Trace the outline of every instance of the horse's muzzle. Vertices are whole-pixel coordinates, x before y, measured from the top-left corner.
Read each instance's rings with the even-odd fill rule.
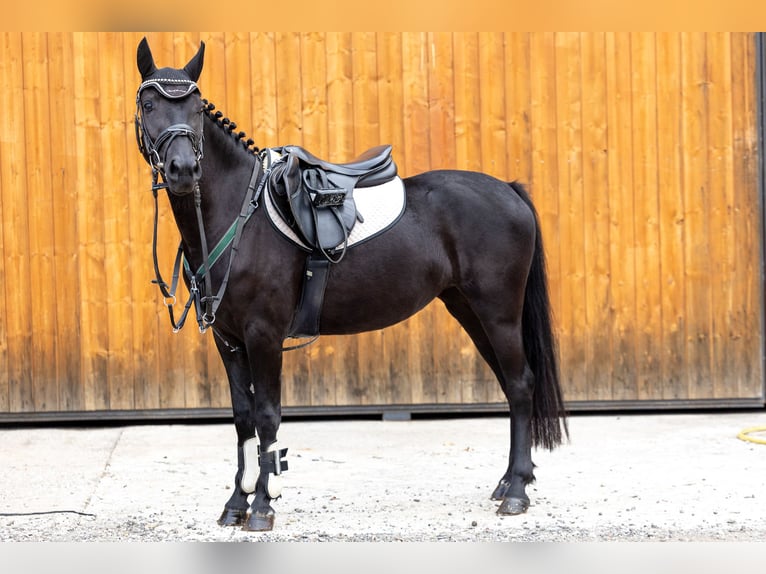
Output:
[[[201,177],[202,173],[200,162],[193,156],[186,156],[177,155],[168,158],[164,166],[164,173],[170,192],[176,195],[181,196],[191,194]]]

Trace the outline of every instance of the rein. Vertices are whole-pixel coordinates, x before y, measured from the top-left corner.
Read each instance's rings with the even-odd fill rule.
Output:
[[[203,334],[215,321],[215,316],[227,287],[231,271],[241,238],[244,226],[259,206],[259,200],[270,170],[265,170],[259,181],[260,162],[256,161],[240,212],[229,228],[212,250],[208,251],[201,206],[201,197],[199,186],[195,186],[195,208],[203,254],[203,262],[196,271],[192,271],[183,253],[183,240],[179,245],[173,267],[173,272],[170,286],[165,282],[159,269],[157,246],[159,210],[158,203],[158,190],[168,188],[167,183],[158,183],[159,171],[154,169],[152,189],[155,207],[152,248],[153,252],[153,261],[156,279],[152,282],[158,285],[168,311],[173,332],[177,333],[183,327],[192,304],[194,304],[199,331]],[[189,282],[189,296],[179,320],[175,321],[174,308],[182,263]],[[212,296],[212,282],[210,270],[219,260],[228,247],[231,247],[228,264],[223,280],[216,294]],[[199,285],[204,279],[205,297],[200,293]]]

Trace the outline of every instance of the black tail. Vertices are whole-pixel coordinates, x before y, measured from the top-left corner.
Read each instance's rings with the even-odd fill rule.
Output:
[[[523,186],[517,182],[510,182],[510,186],[528,206],[534,215],[536,228],[535,250],[526,286],[522,319],[522,328],[524,347],[528,363],[534,375],[535,381],[533,400],[532,429],[533,445],[551,449],[562,443],[563,436],[569,437],[559,378],[556,337],[553,332],[551,311],[546,270],[546,263],[538,216],[530,198]]]

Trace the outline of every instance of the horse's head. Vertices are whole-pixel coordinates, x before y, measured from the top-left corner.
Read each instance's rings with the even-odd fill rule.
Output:
[[[136,96],[136,136],[141,153],[154,170],[162,174],[171,193],[178,195],[187,195],[195,189],[202,175],[200,163],[203,153],[203,127],[202,114],[203,106],[196,82],[200,75],[203,66],[204,46],[202,42],[197,53],[183,69],[157,68],[145,37],[138,45],[137,62],[142,81]]]

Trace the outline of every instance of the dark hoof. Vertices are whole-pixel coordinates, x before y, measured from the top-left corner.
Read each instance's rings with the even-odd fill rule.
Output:
[[[231,509],[225,508],[217,523],[221,526],[241,526],[246,522],[247,510]]]
[[[493,493],[490,500],[500,501],[504,500],[508,491],[510,487],[510,482],[503,480],[501,480],[498,484]]]
[[[274,525],[275,515],[272,511],[265,513],[260,513],[256,512],[251,514],[241,529],[245,531],[258,532],[271,531]]]
[[[529,501],[527,500],[516,498],[505,498],[497,511],[497,515],[517,515],[525,513],[529,507]]]

